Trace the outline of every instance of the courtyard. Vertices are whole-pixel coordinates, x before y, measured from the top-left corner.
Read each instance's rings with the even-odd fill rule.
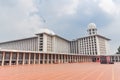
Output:
[[[89,63],[73,63],[57,64],[41,64],[25,65],[21,65],[15,66],[17,65],[9,66],[0,66],[0,80],[120,80],[120,75],[119,77],[120,71],[120,63],[110,64],[109,64],[91,63],[93,62]]]

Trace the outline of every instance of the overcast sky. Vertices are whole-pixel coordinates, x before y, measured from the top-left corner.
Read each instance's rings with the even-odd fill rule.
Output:
[[[120,0],[0,0],[0,33],[1,39],[0,37],[0,42],[5,41],[34,36],[34,34],[40,31],[42,27],[43,28],[47,28],[52,30],[57,34],[65,38],[69,39],[73,39],[87,35],[86,29],[87,31],[87,25],[92,22],[96,24],[98,29],[99,34],[101,34],[111,39],[110,43],[111,53],[115,53],[117,49],[120,44]]]

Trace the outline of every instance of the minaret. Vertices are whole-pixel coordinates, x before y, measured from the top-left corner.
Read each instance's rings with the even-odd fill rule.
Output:
[[[90,23],[88,26],[88,30],[87,31],[89,35],[96,35],[97,33],[97,29],[95,24],[94,23]]]

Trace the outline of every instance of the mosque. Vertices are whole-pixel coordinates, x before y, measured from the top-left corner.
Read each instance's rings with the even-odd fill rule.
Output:
[[[15,40],[11,41],[3,42],[0,43],[0,64],[1,66],[8,65],[16,65],[33,64],[48,64],[65,63],[83,62],[99,62],[100,60],[100,56],[109,56],[110,61],[116,61],[116,62],[120,61],[120,55],[109,55],[110,51],[109,44],[110,39],[98,34],[96,25],[94,23],[90,23],[89,25],[88,23],[88,30],[87,28],[88,35],[84,37],[79,38],[72,40],[68,40],[60,36],[55,34],[53,31],[46,29],[42,30],[42,32],[35,34],[35,36],[22,39]]]

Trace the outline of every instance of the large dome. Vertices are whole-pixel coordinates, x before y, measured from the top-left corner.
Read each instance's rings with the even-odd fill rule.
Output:
[[[95,23],[92,23],[88,24],[88,29],[95,29],[96,27]]]
[[[40,29],[39,33],[45,33],[53,35],[55,35],[55,33],[53,31],[46,28],[41,28],[43,29]]]

